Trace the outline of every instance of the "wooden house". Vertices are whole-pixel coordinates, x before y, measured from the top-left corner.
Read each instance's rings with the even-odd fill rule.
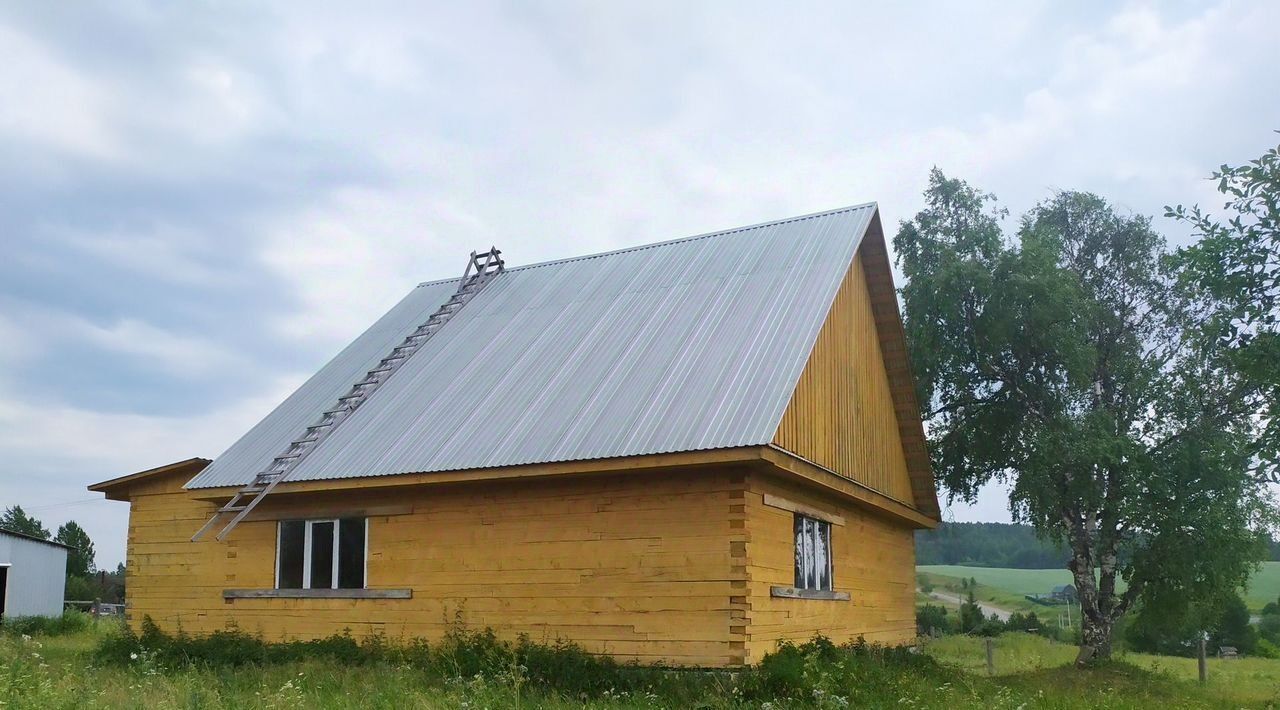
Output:
[[[421,284],[216,460],[191,459],[90,486],[130,505],[127,619],[136,627],[146,615],[164,629],[200,634],[233,626],[272,639],[321,637],[342,632],[437,639],[453,624],[550,641],[561,637],[621,659],[704,666],[752,664],[784,639],[830,638],[900,644],[915,636],[913,530],[937,525],[938,511],[878,210],[869,204],[673,241],[523,267],[480,263],[462,279]],[[213,533],[191,540],[211,516]]]

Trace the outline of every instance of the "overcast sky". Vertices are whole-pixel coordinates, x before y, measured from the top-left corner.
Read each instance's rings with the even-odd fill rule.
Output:
[[[193,456],[214,457],[417,282],[458,275],[470,250],[497,244],[512,265],[577,255],[876,200],[889,229],[919,209],[927,172],[933,165],[997,194],[1015,215],[1057,188],[1092,189],[1134,213],[1157,214],[1170,202],[1219,202],[1205,178],[1215,165],[1257,157],[1280,129],[1280,3],[1087,3],[907,4],[860,9],[791,3],[661,3],[450,3],[437,9],[363,4],[337,12],[306,2],[265,11],[256,3],[0,3],[0,507],[20,503],[51,528],[73,517],[91,533],[103,568],[123,560],[128,505],[92,500],[86,484]],[[954,520],[1007,520],[1006,499],[994,489],[976,507],[950,506]],[[1186,241],[1185,230],[1158,219],[1171,241]]]

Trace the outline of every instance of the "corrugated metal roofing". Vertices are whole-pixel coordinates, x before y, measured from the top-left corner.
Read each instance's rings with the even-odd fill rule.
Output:
[[[808,216],[602,254],[509,269],[498,276],[422,347],[402,368],[293,471],[291,481],[394,475],[767,444],[771,441],[833,299],[877,207],[867,204]],[[453,293],[457,280],[421,284],[188,484],[190,489],[245,484],[310,423]]]

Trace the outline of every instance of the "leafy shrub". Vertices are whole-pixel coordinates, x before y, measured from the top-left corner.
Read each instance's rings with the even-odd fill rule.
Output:
[[[388,662],[415,668],[437,683],[492,682],[517,691],[525,686],[576,701],[598,698],[641,697],[681,707],[703,705],[707,698],[731,696],[756,701],[793,700],[808,705],[862,706],[959,681],[960,673],[908,648],[872,646],[860,640],[839,646],[820,636],[800,645],[785,643],[755,666],[732,672],[664,668],[627,663],[591,655],[572,642],[537,643],[524,636],[513,642],[501,640],[491,630],[471,631],[455,626],[435,645],[419,639],[401,644],[376,635],[359,642],[346,633],[312,641],[268,642],[234,628],[195,638],[164,633],[145,617],[139,634],[126,629],[101,639],[95,653],[98,663],[131,667],[149,673],[181,671],[193,667],[216,669],[330,659],[348,667]]]
[[[758,665],[744,670],[739,677],[739,692],[744,699],[759,701],[794,700],[803,706],[852,707],[883,706],[887,698],[895,704],[913,695],[920,684],[932,690],[945,685],[964,682],[959,672],[940,664],[930,657],[903,647],[886,647],[867,644],[862,640],[838,646],[821,636],[800,645],[783,642],[774,653],[766,655]]]
[[[149,617],[144,617],[139,634],[126,629],[101,639],[94,654],[100,663],[126,666],[145,661],[148,666],[168,670],[196,667],[223,667],[262,666],[310,660],[332,660],[349,667],[390,661],[419,669],[438,680],[492,678],[517,686],[527,685],[576,697],[596,697],[611,693],[662,691],[667,698],[693,698],[704,692],[708,679],[707,674],[670,672],[661,668],[619,663],[612,658],[593,656],[572,642],[560,640],[550,644],[534,643],[526,636],[513,643],[499,639],[492,630],[470,631],[455,625],[437,645],[418,638],[401,644],[377,635],[358,641],[348,633],[307,641],[269,642],[234,628],[199,637],[171,636],[160,630]]]
[[[75,610],[67,610],[61,616],[51,617],[36,616],[18,617],[6,617],[0,618],[0,632],[16,636],[22,635],[33,636],[52,636],[79,633],[89,628],[92,623],[91,615]]]
[[[1280,646],[1264,638],[1258,639],[1253,653],[1257,656],[1270,659],[1280,659]]]
[[[1263,640],[1268,641],[1274,645],[1280,644],[1280,613],[1268,614],[1264,613],[1261,618],[1257,626],[1259,635]]]
[[[953,625],[948,616],[948,609],[940,605],[925,604],[917,608],[916,615],[917,630],[922,635],[930,635],[935,630],[940,633],[950,633],[953,629]]]

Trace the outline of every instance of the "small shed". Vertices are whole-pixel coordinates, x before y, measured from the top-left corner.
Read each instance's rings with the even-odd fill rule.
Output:
[[[1067,584],[1065,585],[1058,585],[1053,588],[1050,596],[1054,599],[1060,602],[1073,602],[1077,601],[1077,597],[1076,590],[1073,585]]]
[[[68,548],[62,544],[7,530],[0,529],[0,619],[29,616],[56,616],[62,613],[64,597]]]

